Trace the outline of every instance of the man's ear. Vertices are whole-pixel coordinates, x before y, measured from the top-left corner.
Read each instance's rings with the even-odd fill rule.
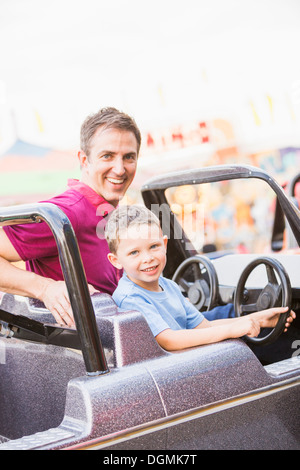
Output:
[[[80,166],[81,169],[86,167],[88,162],[88,158],[85,153],[81,150],[79,150],[77,155],[79,160]]]
[[[112,265],[118,269],[122,269],[123,268],[122,264],[118,261],[118,259],[116,255],[112,253],[108,253],[107,256],[108,259]]]

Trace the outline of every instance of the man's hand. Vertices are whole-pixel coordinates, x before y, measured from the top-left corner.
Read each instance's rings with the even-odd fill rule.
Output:
[[[75,324],[67,290],[66,285],[64,281],[55,281],[18,267],[11,262],[21,261],[21,259],[2,228],[0,226],[0,271],[1,275],[0,283],[1,291],[14,294],[38,299],[42,301],[47,309],[52,313],[57,323],[64,326],[74,327]],[[89,285],[90,295],[98,291]]]
[[[39,298],[45,305],[45,306],[53,315],[57,323],[63,326],[66,325],[74,328],[75,324],[71,307],[67,290],[66,285],[64,281],[55,281],[48,278],[44,280],[44,287],[41,294]]]
[[[47,278],[46,280],[44,277],[44,286],[41,294],[38,298],[44,303],[46,308],[52,313],[57,323],[63,326],[75,327],[75,323],[70,302],[66,285],[64,281],[55,281],[51,279]],[[90,295],[99,292],[92,285],[88,284],[89,291]]]

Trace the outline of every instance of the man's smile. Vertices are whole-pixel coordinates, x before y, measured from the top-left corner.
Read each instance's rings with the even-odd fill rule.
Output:
[[[117,184],[122,184],[124,183],[126,178],[120,178],[106,177],[107,181],[111,183],[112,184],[119,185]]]

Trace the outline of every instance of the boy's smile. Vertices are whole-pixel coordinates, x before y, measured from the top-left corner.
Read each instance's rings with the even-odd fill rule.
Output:
[[[121,232],[119,244],[116,255],[109,253],[109,260],[118,268],[123,268],[129,278],[136,284],[148,290],[159,291],[159,276],[161,275],[166,263],[166,250],[167,238],[163,236],[161,229],[154,224],[144,224],[140,225],[132,225],[127,229]]]

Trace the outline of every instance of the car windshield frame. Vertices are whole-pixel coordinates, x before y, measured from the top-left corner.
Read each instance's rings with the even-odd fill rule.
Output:
[[[297,242],[300,248],[300,211],[291,201],[284,190],[272,176],[263,170],[259,168],[247,165],[218,165],[189,170],[178,172],[173,172],[152,178],[143,185],[141,190],[143,199],[146,206],[151,209],[156,206],[160,211],[159,215],[164,231],[164,219],[168,221],[168,229],[170,233],[170,237],[168,243],[170,250],[174,255],[168,259],[164,274],[166,277],[171,277],[180,263],[189,257],[197,253],[187,235],[182,229],[179,222],[176,217],[172,212],[166,196],[166,190],[172,187],[179,186],[201,184],[245,178],[254,178],[265,181],[271,188],[274,192]],[[180,241],[173,236],[177,233],[182,233]]]

